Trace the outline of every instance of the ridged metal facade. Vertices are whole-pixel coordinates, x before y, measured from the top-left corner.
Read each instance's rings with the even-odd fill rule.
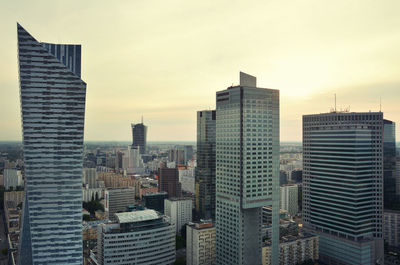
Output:
[[[25,165],[25,199],[18,262],[20,264],[82,264],[82,185],[83,141],[86,88],[86,84],[80,79],[81,65],[81,46],[41,43],[36,40],[22,27],[18,23],[18,51],[21,109],[23,137],[23,150]]]

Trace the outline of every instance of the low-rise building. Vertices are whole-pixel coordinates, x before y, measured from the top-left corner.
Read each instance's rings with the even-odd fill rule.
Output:
[[[139,210],[139,211],[116,213],[117,221],[114,223],[109,223],[98,226],[97,243],[97,260],[100,265],[123,265],[127,264],[134,265],[148,265],[152,264],[169,265],[175,261],[175,231],[168,218],[153,210]]]
[[[4,192],[4,201],[14,201],[17,206],[21,203],[23,202],[24,198],[24,191],[10,191],[8,192]]]
[[[212,265],[216,264],[216,242],[215,227],[212,222],[202,222],[198,223],[189,223],[186,227],[186,265]]]
[[[193,203],[192,198],[171,198],[169,199],[164,200],[164,209],[165,215],[169,216],[171,218],[171,222],[175,227],[176,233],[180,235],[182,227],[192,221],[192,207]]]
[[[157,211],[161,213],[164,213],[164,200],[168,198],[168,196],[167,192],[158,192],[154,193],[148,193],[144,195],[143,194],[142,200],[143,202],[143,206],[149,209],[152,209]]]
[[[304,233],[297,236],[291,236],[281,237],[280,244],[279,265],[296,264],[300,264],[306,261],[312,260],[313,261],[318,260],[319,256],[319,239],[317,235],[307,234],[309,233]],[[271,244],[270,240],[263,243],[262,252],[262,265],[271,265]]]
[[[14,169],[4,169],[3,175],[4,177],[4,186],[6,190],[15,189],[20,186],[23,186],[22,174],[20,170]]]

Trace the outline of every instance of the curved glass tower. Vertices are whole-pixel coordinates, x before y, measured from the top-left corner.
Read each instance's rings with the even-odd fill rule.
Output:
[[[86,85],[81,79],[81,45],[69,45],[41,43],[34,39],[23,27],[18,24],[18,52],[21,108],[25,170],[25,196],[18,262],[20,264],[82,264],[82,164],[84,119],[85,107]]]

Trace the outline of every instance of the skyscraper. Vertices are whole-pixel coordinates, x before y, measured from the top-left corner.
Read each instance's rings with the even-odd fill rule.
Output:
[[[240,72],[240,84],[216,93],[216,231],[216,238],[217,264],[223,265],[228,264],[245,264],[258,265],[262,263],[262,236],[261,232],[262,218],[262,207],[269,205],[273,207],[272,222],[272,264],[278,264],[279,244],[279,90],[257,88],[255,77]]]
[[[384,120],[383,137],[383,158],[384,180],[384,208],[390,208],[394,204],[399,201],[399,194],[396,193],[396,188],[399,184],[399,180],[396,171],[396,153],[395,130],[395,123],[388,120]]]
[[[168,198],[179,197],[183,196],[182,195],[181,183],[179,181],[179,172],[177,168],[159,168],[158,173],[158,189],[159,193],[164,191],[168,193]]]
[[[52,44],[39,42],[30,35],[23,27],[18,24],[18,49],[20,92],[23,138],[23,151],[25,163],[25,194],[18,262],[20,264],[82,264],[82,184],[83,138],[86,90],[86,84],[81,78],[81,45]]]
[[[333,112],[329,113],[303,116],[303,227],[316,233],[320,236],[320,261],[329,264],[383,264],[383,238],[382,234],[383,210],[383,112],[352,113]]]
[[[137,147],[137,145],[140,149],[140,154],[145,154],[146,152],[147,131],[147,126],[144,125],[142,120],[142,123],[135,124],[131,124],[132,128],[132,134],[133,140],[132,145],[133,147]]]
[[[197,217],[204,219],[215,219],[215,145],[216,137],[215,133],[216,129],[216,111],[214,110],[197,111],[197,166],[195,170],[195,181],[196,203],[196,209]]]

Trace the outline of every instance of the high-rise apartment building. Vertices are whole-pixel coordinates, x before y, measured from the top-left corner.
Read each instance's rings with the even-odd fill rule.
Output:
[[[142,120],[142,123],[135,124],[131,124],[132,130],[133,143],[132,144],[133,147],[139,147],[140,151],[140,154],[145,154],[146,152],[147,131],[147,126],[144,125]]]
[[[383,237],[382,233],[383,209],[383,112],[352,113],[344,112],[332,112],[327,114],[303,115],[303,227],[320,236],[320,261],[329,264],[383,264]]]
[[[288,184],[280,187],[280,208],[287,211],[292,217],[296,215],[298,212],[298,188],[299,188],[297,184]]]
[[[215,219],[215,169],[216,127],[216,111],[214,110],[197,111],[197,166],[195,170],[196,213],[198,218],[207,219]]]
[[[42,43],[33,38],[23,27],[18,24],[18,50],[20,91],[23,137],[23,151],[25,166],[26,193],[23,212],[18,261],[19,264],[82,264],[82,185],[83,139],[86,88],[86,84],[81,78],[81,45],[73,45]]]
[[[217,264],[224,265],[248,264],[257,265],[262,264],[262,235],[261,231],[262,221],[262,207],[269,205],[273,207],[272,220],[272,264],[278,264],[279,234],[279,90],[257,88],[255,77],[240,72],[240,84],[216,93],[216,232],[216,238]]]
[[[192,211],[193,205],[192,198],[171,198],[169,199],[165,199],[164,202],[164,211],[165,215],[170,217],[171,221],[171,223],[175,226],[176,234],[180,234],[183,227],[185,225],[192,221]]]
[[[158,186],[159,192],[160,192],[164,191],[168,193],[168,197],[170,198],[175,197],[179,197],[182,195],[181,184],[179,181],[179,172],[177,168],[168,168],[162,167],[164,168],[159,168],[158,173]]]
[[[134,265],[169,265],[174,263],[175,259],[175,234],[174,227],[169,223],[169,218],[160,214],[153,210],[139,210],[131,212],[124,212],[115,214],[117,219],[115,223],[107,223],[98,226],[97,253],[97,260],[99,265],[123,265],[127,264]]]
[[[395,127],[395,123],[388,120],[384,120],[383,135],[383,159],[384,181],[384,208],[389,208],[395,203],[399,202],[399,195],[396,191],[396,188],[400,183],[399,177],[396,173],[396,148]]]
[[[189,265],[216,265],[216,241],[215,226],[210,222],[200,222],[198,223],[191,223],[186,226],[186,264]]]

